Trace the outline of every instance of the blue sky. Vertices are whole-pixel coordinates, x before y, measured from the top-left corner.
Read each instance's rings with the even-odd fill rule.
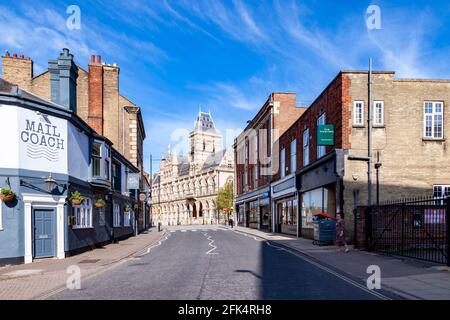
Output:
[[[200,107],[206,111],[210,109],[217,126],[225,136],[225,144],[231,144],[233,132],[238,132],[257,111],[272,91],[296,92],[298,104],[310,104],[341,69],[366,69],[369,55],[373,57],[375,69],[395,70],[398,77],[417,78],[450,78],[450,3],[446,1],[380,1],[348,0],[336,1],[314,0],[306,1],[284,0],[272,1],[226,0],[78,1],[0,1],[0,50],[22,52],[34,60],[37,74],[46,69],[48,60],[56,57],[63,47],[70,48],[79,64],[86,67],[91,54],[100,54],[107,63],[118,63],[121,68],[121,92],[142,107],[148,137],[145,143],[145,162],[148,171],[150,152],[156,160],[170,144],[186,154],[186,142],[181,143],[180,136],[191,130]],[[66,8],[73,3],[81,8],[81,30],[69,30],[66,26]],[[369,30],[366,26],[366,10],[373,3],[381,8],[381,29]]]

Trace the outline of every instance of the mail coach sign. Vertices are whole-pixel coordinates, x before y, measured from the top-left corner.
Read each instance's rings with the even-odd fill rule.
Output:
[[[21,143],[20,152],[20,162],[30,169],[41,170],[45,171],[58,172],[64,173],[67,169],[67,121],[59,118],[27,110],[26,112],[20,113],[19,120],[19,138]]]
[[[22,130],[20,136],[23,142],[27,143],[27,155],[31,158],[44,158],[52,162],[58,161],[59,157],[58,150],[64,150],[64,139],[61,139],[61,134],[58,129],[57,126],[53,125],[51,121],[47,115],[41,115],[40,122],[28,119],[24,120],[26,121],[25,130]]]

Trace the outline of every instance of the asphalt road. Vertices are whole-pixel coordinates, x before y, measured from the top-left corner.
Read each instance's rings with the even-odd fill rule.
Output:
[[[220,299],[380,299],[377,296],[305,260],[301,257],[257,239],[219,227],[214,229],[190,228],[177,229],[159,246],[152,248],[150,252],[140,257],[129,260],[98,276],[81,281],[81,290],[65,290],[49,298],[52,299],[133,299],[205,300]]]

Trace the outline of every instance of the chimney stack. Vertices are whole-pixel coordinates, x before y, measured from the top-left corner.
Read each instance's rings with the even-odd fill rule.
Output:
[[[51,101],[65,107],[74,113],[78,112],[76,107],[77,101],[76,90],[78,74],[78,68],[73,60],[73,56],[67,48],[64,48],[63,51],[57,59],[49,61],[49,68],[51,87]]]
[[[19,59],[17,53],[13,53],[11,57],[10,51],[6,51],[4,56],[2,56],[2,79],[9,82],[17,85],[23,89],[30,90],[31,86],[31,82],[33,77],[33,61],[30,59],[25,59],[23,54],[21,54]]]
[[[88,83],[88,124],[99,134],[103,135],[103,67],[101,63],[101,58],[98,54],[96,58],[95,55],[91,55],[91,60],[88,67],[89,68]]]

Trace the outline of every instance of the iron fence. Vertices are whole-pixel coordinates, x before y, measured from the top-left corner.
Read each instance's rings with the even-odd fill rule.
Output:
[[[423,260],[450,265],[448,257],[450,226],[449,220],[450,210],[450,197],[446,198],[438,198],[429,197],[410,199],[394,202],[388,202],[375,206],[369,207],[366,213],[366,242],[368,249],[386,254],[403,256]]]

